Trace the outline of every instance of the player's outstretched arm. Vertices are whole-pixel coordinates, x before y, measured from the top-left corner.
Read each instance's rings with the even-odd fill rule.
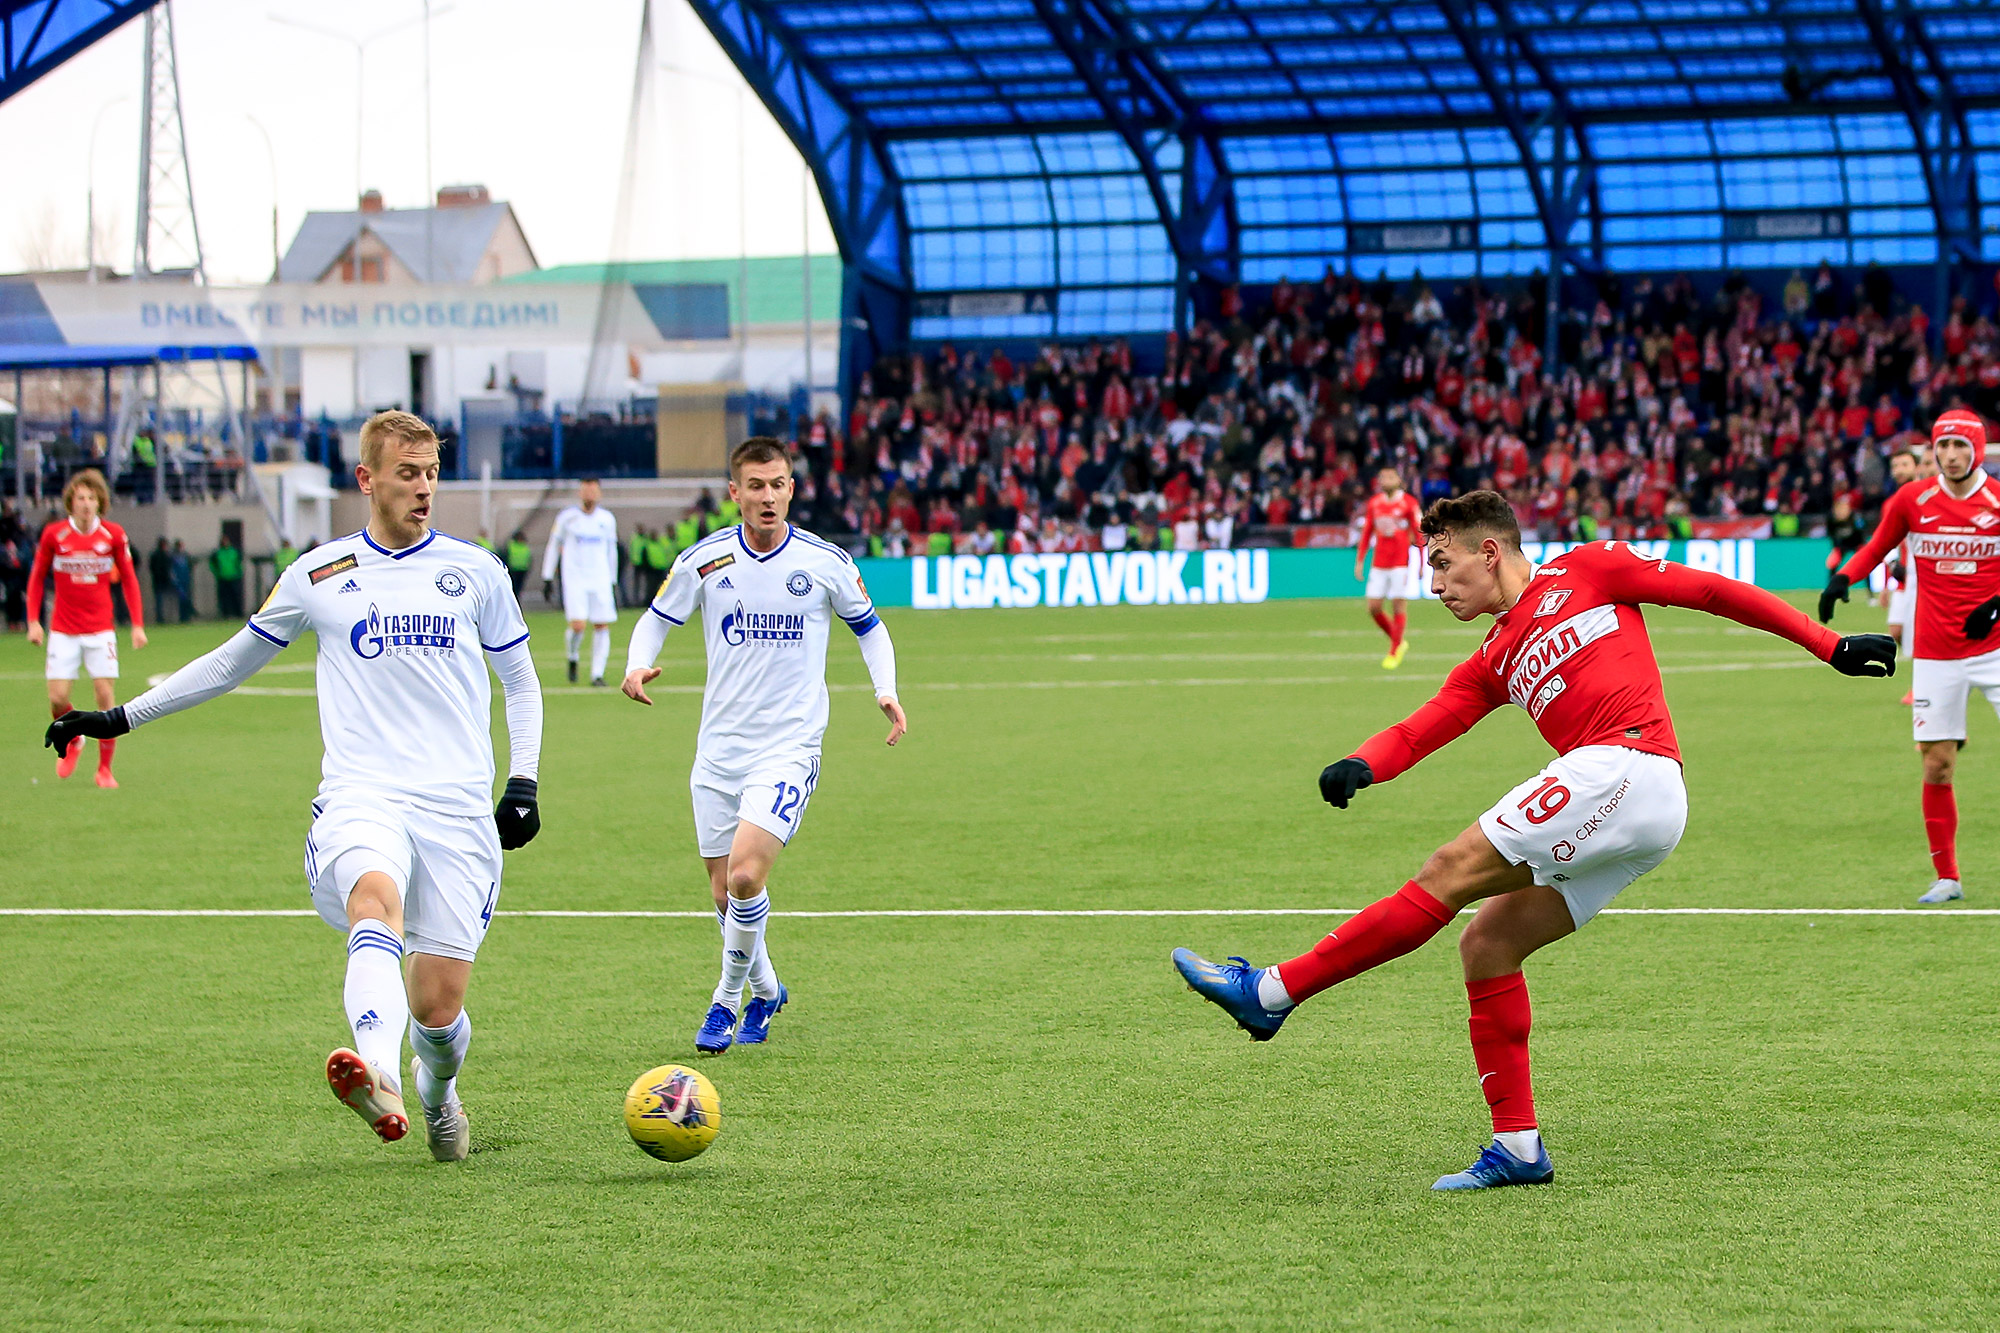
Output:
[[[891,724],[886,744],[893,747],[908,730],[907,718],[897,696],[895,653],[887,628],[871,613],[868,618],[874,622],[865,631],[858,634],[857,643],[869,672],[878,705]]]
[[[1831,622],[1837,602],[1847,602],[1853,583],[1863,579],[1902,542],[1910,530],[1906,505],[1897,502],[1904,494],[1900,492],[1886,503],[1876,529],[1868,541],[1831,575],[1818,603],[1818,620],[1823,625]]]
[[[109,739],[163,716],[196,706],[226,693],[249,680],[286,646],[247,626],[222,645],[180,669],[163,682],[122,706],[103,712],[72,712],[50,724],[44,743],[60,749],[79,736]]]
[[[652,701],[643,688],[663,673],[654,664],[663,648],[672,625],[665,617],[648,608],[648,612],[639,617],[629,642],[626,672],[620,688],[625,697],[651,707]]]
[[[525,632],[519,640],[498,651],[488,650],[488,660],[502,685],[509,740],[509,780],[494,813],[502,850],[515,850],[533,839],[539,831],[538,772],[544,713],[542,693]]]
[[[1389,781],[1466,732],[1501,702],[1487,692],[1486,674],[1475,657],[1454,668],[1435,696],[1402,721],[1370,738],[1351,756],[1325,768],[1320,777],[1321,796],[1328,803],[1342,809],[1358,791],[1374,783]]]

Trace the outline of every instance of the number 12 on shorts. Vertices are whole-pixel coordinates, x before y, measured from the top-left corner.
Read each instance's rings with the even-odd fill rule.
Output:
[[[776,794],[771,813],[777,816],[788,824],[792,824],[796,812],[803,798],[802,790],[797,786],[781,782],[775,784]]]

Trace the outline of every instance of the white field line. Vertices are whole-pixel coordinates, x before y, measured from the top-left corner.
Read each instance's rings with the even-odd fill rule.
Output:
[[[789,918],[998,918],[1307,917],[1353,915],[1359,907],[1280,909],[1219,908],[1215,909],[922,909],[773,911],[772,915]],[[2000,917],[2000,909],[1967,908],[1934,910],[1903,908],[1732,908],[1728,907],[1610,908],[1600,914],[1613,916],[1854,917]],[[106,908],[0,908],[0,916],[31,917],[192,918],[310,918],[319,915],[313,909],[128,909]],[[713,919],[713,911],[589,910],[499,910],[497,916],[533,918],[616,919]]]
[[[1422,677],[1373,671],[1365,675],[1335,676],[1209,677],[983,681],[903,681],[901,690],[940,692],[1038,691],[1083,689],[1302,687],[1370,683],[1427,683]],[[1819,668],[1824,664],[1801,655],[1775,659],[1662,665],[1662,675],[1721,673]],[[233,690],[234,695],[260,697],[314,697],[313,688],[265,687],[250,685]],[[559,687],[543,687],[543,695],[592,695],[617,698],[618,690],[608,687]],[[649,695],[701,695],[706,687],[700,684],[663,685],[657,682],[647,687]],[[830,693],[872,692],[872,686],[864,684],[829,684]],[[153,685],[167,678],[163,675],[148,681]]]

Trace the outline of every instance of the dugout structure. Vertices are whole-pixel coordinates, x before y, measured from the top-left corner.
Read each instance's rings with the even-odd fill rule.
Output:
[[[689,0],[810,163],[844,260],[842,382],[847,389],[876,356],[912,341],[1146,335],[1181,329],[1227,284],[1316,279],[1328,265],[1367,277],[1590,276],[1598,273],[1882,265],[1933,270],[1941,300],[1967,267],[2000,258],[2000,208],[1982,212],[1982,194],[2000,195],[2000,10],[1988,4],[1875,0],[1625,0],[1615,3],[1348,3],[1290,0]]]

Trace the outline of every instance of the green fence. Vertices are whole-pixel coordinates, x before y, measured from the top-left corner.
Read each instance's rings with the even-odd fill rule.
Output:
[[[984,609],[1023,607],[1235,603],[1362,596],[1363,584],[1355,578],[1352,549],[1315,548],[1176,552],[1109,552],[858,560],[877,605],[894,607]],[[1829,545],[1824,539],[1759,540],[1755,539],[1631,542],[1651,557],[1670,559],[1777,590],[1815,590],[1825,583]],[[1525,550],[1532,561],[1551,559],[1571,547],[1564,543],[1527,543]]]

